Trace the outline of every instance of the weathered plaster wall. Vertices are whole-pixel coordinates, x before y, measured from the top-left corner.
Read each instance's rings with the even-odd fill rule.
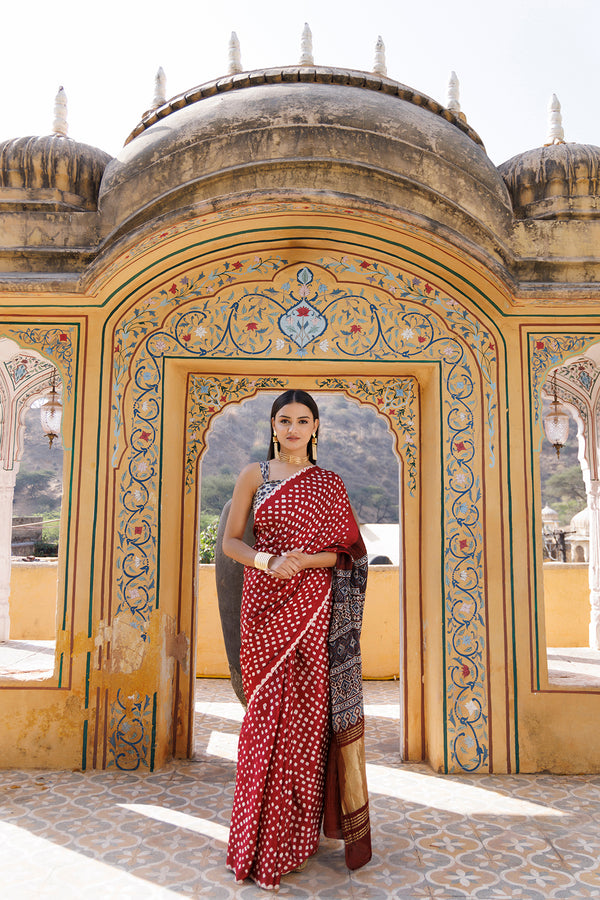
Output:
[[[405,584],[402,606],[404,749],[406,758],[427,758],[436,769],[464,771],[599,771],[600,747],[595,732],[600,695],[551,689],[544,678],[545,646],[536,464],[539,429],[535,407],[546,368],[600,337],[600,327],[589,303],[562,308],[515,301],[506,287],[470,257],[423,229],[402,225],[387,216],[341,211],[338,205],[278,202],[182,219],[104,257],[85,293],[55,294],[31,288],[17,299],[13,289],[0,295],[0,332],[56,361],[65,385],[65,495],[58,596],[58,656],[60,663],[52,683],[0,686],[0,707],[11,727],[0,736],[0,752],[7,765],[150,767],[191,751],[194,667],[197,465],[212,416],[257,390],[293,382],[315,389],[338,389],[377,408],[397,435],[402,471]]]

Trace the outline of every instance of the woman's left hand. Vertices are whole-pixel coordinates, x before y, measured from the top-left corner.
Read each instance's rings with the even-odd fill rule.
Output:
[[[310,568],[312,555],[304,552],[298,549],[294,549],[284,553],[285,558],[294,564],[297,572],[303,569]]]
[[[286,553],[280,556],[276,556],[273,560],[270,561],[268,570],[269,574],[277,578],[285,580],[290,579],[296,575],[300,569],[296,560],[289,559]]]
[[[277,557],[269,564],[269,572],[276,577],[284,579],[290,579],[304,569],[315,568],[329,568],[335,565],[337,554],[334,552],[322,552],[314,554],[307,553],[298,549],[293,549]]]

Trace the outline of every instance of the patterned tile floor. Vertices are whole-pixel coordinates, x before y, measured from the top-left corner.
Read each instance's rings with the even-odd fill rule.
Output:
[[[425,765],[400,763],[398,756],[398,687],[392,682],[366,682],[367,752],[374,852],[373,861],[363,869],[350,874],[345,868],[341,843],[325,839],[304,872],[284,877],[279,895],[326,900],[452,898],[477,898],[481,900],[580,900],[600,897],[600,776],[437,776]],[[249,882],[237,886],[224,861],[235,768],[236,743],[242,711],[227,681],[199,679],[196,700],[196,758],[177,762],[156,773],[0,771],[0,896],[5,900],[37,898],[136,898],[205,897],[220,900],[261,898],[266,894]]]

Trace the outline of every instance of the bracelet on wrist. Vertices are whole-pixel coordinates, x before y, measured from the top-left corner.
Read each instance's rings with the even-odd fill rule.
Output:
[[[269,563],[272,558],[274,558],[274,554],[263,552],[256,552],[254,559],[254,567],[261,570],[265,571],[269,571]]]

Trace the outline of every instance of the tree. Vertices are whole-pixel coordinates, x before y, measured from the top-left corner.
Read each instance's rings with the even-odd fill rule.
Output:
[[[568,526],[572,517],[587,505],[587,498],[580,465],[578,463],[558,470],[548,477],[543,488],[543,504],[554,508],[559,515],[559,521],[562,527]]]
[[[229,470],[224,468],[222,471],[202,479],[202,495],[201,504],[202,512],[211,515],[220,516],[223,508],[232,495],[236,477]]]
[[[35,515],[55,513],[60,513],[62,489],[60,479],[51,471],[32,472],[28,471],[21,471],[17,478],[15,486],[13,511],[15,515]]]

